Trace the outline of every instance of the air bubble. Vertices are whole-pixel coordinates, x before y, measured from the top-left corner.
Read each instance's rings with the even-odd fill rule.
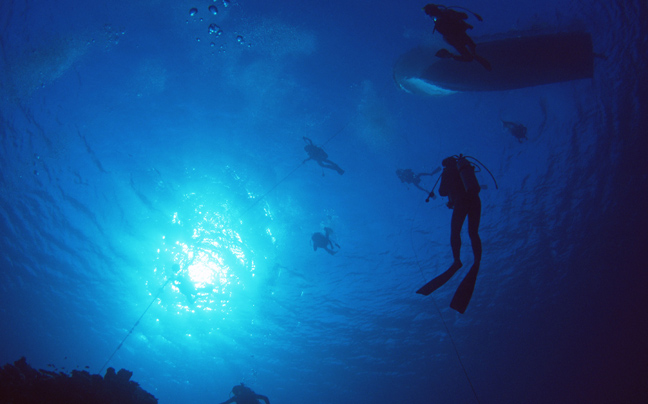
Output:
[[[212,14],[217,15],[218,13],[217,7],[214,5],[210,5],[209,8],[209,10]]]
[[[220,27],[215,24],[210,24],[209,27],[209,34],[215,34],[215,35],[219,36],[221,35],[223,31],[220,28]]]
[[[198,11],[197,8],[191,8],[189,12],[190,14],[190,16],[195,16]]]

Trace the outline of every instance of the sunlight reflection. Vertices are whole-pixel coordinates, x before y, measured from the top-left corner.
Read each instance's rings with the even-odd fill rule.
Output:
[[[153,271],[162,276],[165,282],[169,282],[174,299],[169,308],[179,314],[183,312],[216,312],[227,314],[231,311],[230,302],[233,290],[241,287],[241,276],[254,276],[255,263],[247,256],[250,252],[239,233],[231,228],[230,220],[224,214],[209,211],[203,206],[198,206],[188,216],[176,211],[170,219],[177,231],[168,236],[162,236],[162,245],[157,251],[159,265]]]

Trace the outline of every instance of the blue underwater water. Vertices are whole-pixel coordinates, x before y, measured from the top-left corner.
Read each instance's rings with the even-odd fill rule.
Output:
[[[590,33],[596,54],[593,78],[500,92],[468,92],[436,97],[407,94],[394,83],[392,69],[399,55],[419,45],[446,46],[421,8],[426,2],[337,1],[155,0],[98,2],[2,0],[0,8],[0,366],[24,356],[33,367],[55,370],[124,368],[163,404],[225,402],[233,386],[242,382],[276,403],[648,403],[647,193],[648,6],[645,0],[465,2],[461,4],[483,16],[483,23],[470,16],[473,38],[579,30]],[[448,307],[473,258],[465,224],[462,235],[464,267],[447,284],[426,298],[413,292],[452,264],[449,237],[451,211],[440,197],[425,203],[425,193],[398,180],[397,168],[432,173],[445,157],[461,153],[476,157],[495,175],[499,190],[484,169],[477,174],[481,185],[483,258],[472,301],[464,315]],[[329,158],[345,170],[343,176],[306,159],[304,135],[325,148]],[[311,235],[328,227],[340,249],[334,256],[311,247]],[[525,124],[528,140],[521,142],[504,129],[501,120]],[[423,177],[422,188],[431,189],[438,174]]]

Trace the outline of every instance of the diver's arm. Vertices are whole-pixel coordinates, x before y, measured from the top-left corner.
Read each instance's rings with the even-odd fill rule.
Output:
[[[270,404],[270,402],[268,398],[268,397],[261,395],[257,394],[256,397],[258,399],[259,399],[263,400],[266,404]]]
[[[303,136],[303,140],[307,141],[310,144],[308,145],[313,145],[313,143],[311,139],[307,137]]]

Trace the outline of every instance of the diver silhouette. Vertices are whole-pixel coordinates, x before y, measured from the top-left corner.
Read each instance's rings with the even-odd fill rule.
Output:
[[[311,238],[314,252],[319,248],[321,248],[328,252],[329,254],[334,255],[338,252],[333,250],[335,247],[340,248],[339,244],[333,242],[330,238],[330,236],[333,232],[333,230],[327,227],[324,228],[325,233],[318,232],[314,233]]]
[[[519,123],[507,121],[502,120],[503,125],[504,129],[508,130],[515,138],[517,138],[520,143],[522,143],[528,139],[526,135],[527,133],[527,128],[523,125]]]
[[[442,169],[438,168],[431,173],[420,173],[416,174],[410,169],[397,169],[396,174],[402,183],[409,184],[413,185],[424,192],[429,194],[430,192],[420,186],[421,178],[423,176],[431,176],[435,174]]]
[[[479,269],[482,253],[482,246],[480,237],[478,233],[481,216],[481,200],[479,196],[480,187],[474,174],[474,168],[465,158],[449,157],[443,160],[442,164],[444,168],[439,189],[439,195],[449,197],[448,205],[453,211],[451,222],[451,245],[454,261],[451,267],[457,270],[463,265],[460,259],[461,238],[460,234],[464,221],[468,216],[468,232],[471,242],[474,258],[473,265],[457,290],[451,304],[452,308],[462,313],[465,311],[473,292],[477,274]],[[461,296],[463,282],[467,282],[468,290],[463,291]]]
[[[270,404],[269,398],[263,395],[256,394],[253,390],[241,383],[241,384],[233,387],[231,393],[235,395],[229,399],[221,404],[227,404],[231,403],[242,404],[259,404],[259,400],[263,400],[266,404]]]
[[[442,49],[437,52],[436,56],[443,58],[453,58],[454,60],[468,62],[475,60],[479,62],[486,70],[491,71],[492,69],[490,64],[487,60],[476,53],[476,44],[465,31],[474,27],[465,21],[469,16],[465,13],[457,11],[442,5],[428,4],[423,7],[424,12],[434,20],[435,24],[433,32],[437,31],[442,34],[444,40],[458,51],[459,55],[452,54],[446,49]],[[472,13],[480,22],[482,19],[479,15]]]
[[[302,164],[311,159],[317,162],[321,167],[331,169],[337,171],[340,175],[344,174],[344,170],[339,167],[339,166],[328,159],[328,155],[322,148],[317,146],[313,144],[312,140],[304,136],[303,139],[307,143],[304,149],[307,153],[309,157],[302,162]]]
[[[442,162],[444,168],[441,177],[441,183],[439,189],[439,195],[448,197],[447,206],[453,210],[451,221],[451,230],[450,241],[454,261],[450,268],[421,287],[416,293],[427,296],[447,282],[462,266],[460,258],[461,239],[460,235],[464,221],[468,216],[468,231],[471,242],[474,258],[473,265],[457,289],[449,306],[463,314],[471,299],[480,265],[482,254],[482,246],[480,237],[478,233],[481,216],[481,201],[479,195],[481,188],[475,175],[475,166],[462,155],[445,158]]]

